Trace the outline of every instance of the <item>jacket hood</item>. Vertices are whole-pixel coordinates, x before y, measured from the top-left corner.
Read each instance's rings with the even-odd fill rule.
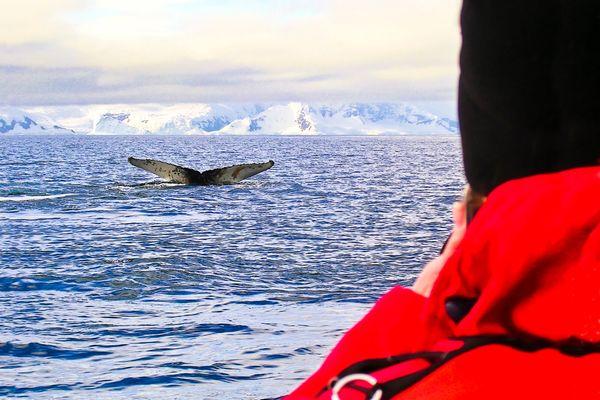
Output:
[[[460,246],[441,271],[429,299],[426,314],[432,323],[441,324],[450,336],[494,335],[531,336],[553,341],[569,341],[600,342],[600,167],[585,167],[557,173],[534,176],[507,182],[493,191],[470,225]],[[455,323],[446,316],[448,301],[454,299],[470,299],[475,303],[461,320]]]

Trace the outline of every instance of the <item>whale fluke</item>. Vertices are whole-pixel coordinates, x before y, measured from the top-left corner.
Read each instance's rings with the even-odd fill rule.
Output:
[[[164,179],[177,183],[189,185],[219,185],[234,184],[271,168],[275,164],[272,160],[262,163],[243,164],[209,170],[202,172],[157,160],[147,159],[137,159],[129,156],[128,162],[137,167],[154,174]]]

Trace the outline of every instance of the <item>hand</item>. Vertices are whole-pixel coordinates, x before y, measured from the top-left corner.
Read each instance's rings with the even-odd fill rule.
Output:
[[[440,271],[452,254],[453,254],[463,238],[466,230],[466,206],[465,202],[457,202],[453,204],[452,210],[454,223],[454,228],[448,241],[442,253],[437,257],[431,261],[424,267],[412,288],[413,291],[426,297],[429,296]]]

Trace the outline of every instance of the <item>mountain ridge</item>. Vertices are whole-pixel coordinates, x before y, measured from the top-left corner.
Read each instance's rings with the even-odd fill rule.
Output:
[[[287,102],[251,104],[192,103],[165,105],[156,104],[102,105],[32,107],[23,109],[0,107],[0,134],[49,133],[74,133],[96,135],[147,135],[151,134],[166,135],[392,135],[415,134],[449,134],[458,132],[459,128],[455,116],[435,114],[426,110],[426,106],[417,106],[406,103],[376,102],[368,103],[342,103],[336,104],[320,103]]]
[[[32,132],[47,134],[59,134],[74,133],[74,131],[59,125],[45,115],[33,112],[28,112],[18,108],[12,107],[0,107],[0,135],[8,133],[13,134],[26,134]]]

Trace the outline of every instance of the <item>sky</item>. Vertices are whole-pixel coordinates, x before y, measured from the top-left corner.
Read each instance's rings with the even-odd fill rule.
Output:
[[[306,101],[452,101],[456,95],[460,38],[458,19],[460,0],[99,0],[0,0],[4,26],[0,33],[0,104],[11,105],[91,104],[96,103]]]

